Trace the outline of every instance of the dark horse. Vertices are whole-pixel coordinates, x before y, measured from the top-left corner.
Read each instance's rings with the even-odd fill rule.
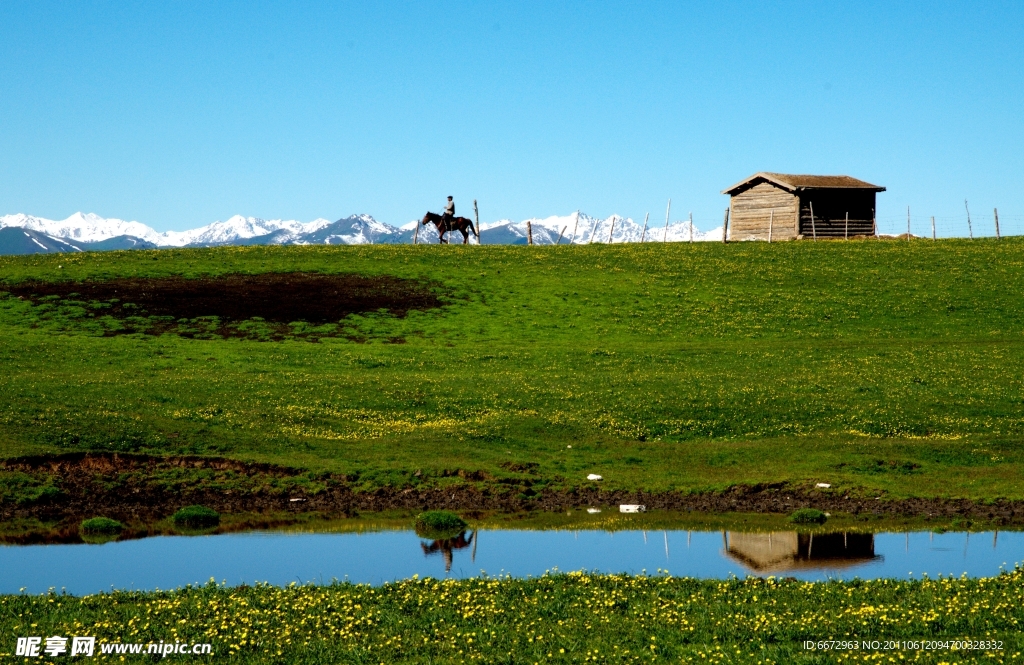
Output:
[[[439,234],[439,243],[448,243],[449,239],[444,238],[445,234],[454,231],[459,231],[463,234],[464,238],[463,244],[467,244],[469,236],[467,229],[472,230],[473,234],[479,239],[479,234],[470,219],[462,217],[455,217],[446,223],[442,216],[428,211],[420,222],[424,225],[433,222]]]

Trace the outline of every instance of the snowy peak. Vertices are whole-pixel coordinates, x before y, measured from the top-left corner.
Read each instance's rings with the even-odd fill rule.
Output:
[[[308,223],[291,220],[266,220],[259,218],[236,215],[225,221],[217,221],[209,225],[182,232],[169,231],[161,235],[161,241],[156,244],[168,246],[203,246],[233,244],[239,241],[274,235],[277,240],[276,244],[282,244],[282,239],[295,237],[314,232],[330,225],[329,221],[321,218]]]
[[[136,237],[156,244],[160,235],[150,227],[135,221],[130,222],[118,219],[106,219],[95,214],[78,212],[59,222],[22,214],[8,215],[0,217],[0,228],[14,227],[25,228],[45,234],[49,236],[84,242],[96,242],[124,235]]]
[[[319,219],[306,223],[293,220],[266,220],[255,217],[234,216],[225,221],[218,221],[203,227],[182,232],[172,231],[161,233],[139,222],[102,217],[93,213],[76,212],[65,220],[55,221],[23,214],[0,216],[0,228],[17,227],[39,232],[52,237],[87,243],[95,243],[123,236],[129,236],[155,246],[199,246],[229,244],[273,234],[283,231],[288,238],[314,232],[331,224],[329,220]]]
[[[372,217],[364,214],[340,219],[310,233],[304,234],[301,239],[302,244],[393,244],[402,241],[407,234],[400,229],[378,221]]]

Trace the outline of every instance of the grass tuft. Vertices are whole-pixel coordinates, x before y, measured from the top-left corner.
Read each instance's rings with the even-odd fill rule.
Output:
[[[818,509],[808,508],[804,508],[795,511],[790,516],[789,520],[796,524],[823,524],[827,519],[826,514]]]
[[[120,521],[105,517],[94,517],[81,522],[80,529],[83,534],[115,534],[119,533],[124,529],[124,525]]]
[[[193,528],[200,528],[214,526],[218,524],[220,520],[220,515],[215,511],[207,507],[199,505],[193,505],[181,509],[172,516],[172,520],[175,525]]]
[[[440,539],[455,537],[467,527],[467,523],[460,517],[454,513],[442,510],[422,512],[415,520],[415,526],[417,534],[427,538]]]

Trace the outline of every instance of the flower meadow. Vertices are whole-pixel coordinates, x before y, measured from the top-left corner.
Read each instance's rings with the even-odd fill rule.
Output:
[[[941,578],[937,579],[807,582],[770,577],[708,581],[673,577],[660,570],[657,575],[548,574],[538,578],[412,579],[376,586],[350,584],[229,587],[213,583],[164,592],[115,592],[79,598],[60,594],[0,596],[0,633],[5,636],[0,655],[11,656],[14,635],[90,635],[101,641],[212,643],[213,659],[232,662],[347,663],[634,663],[673,662],[749,663],[850,662],[1020,662],[1022,647],[1021,626],[1024,619],[1024,571],[1019,568],[992,578]],[[991,642],[987,650],[952,648],[958,641]],[[823,650],[828,642],[845,645],[842,649]]]

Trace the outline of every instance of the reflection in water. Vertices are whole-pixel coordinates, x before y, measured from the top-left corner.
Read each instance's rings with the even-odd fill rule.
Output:
[[[539,531],[487,530],[484,535],[472,530],[446,540],[423,539],[411,531],[336,533],[259,532],[190,537],[176,536],[117,541],[103,544],[0,545],[0,593],[17,594],[22,587],[33,594],[64,587],[72,594],[89,594],[112,589],[168,589],[213,578],[232,584],[264,582],[283,586],[293,581],[321,583],[333,579],[376,584],[412,577],[472,577],[486,570],[519,577],[538,576],[556,569],[640,574],[643,570],[670,569],[672,575],[722,579],[735,575],[783,575],[805,580],[825,580],[840,575],[865,579],[904,578],[912,574],[992,576],[1024,559],[1024,531],[973,533],[902,533],[801,535],[794,533],[749,534],[697,531],[664,531],[661,539],[639,531]]]
[[[843,568],[881,559],[874,551],[874,534],[838,532],[821,534],[789,532],[753,533],[723,532],[726,554],[757,573],[783,572],[801,569]]]
[[[453,550],[462,549],[474,544],[472,559],[475,563],[476,547],[475,548],[476,535],[475,531],[467,539],[465,531],[462,531],[456,538],[442,539],[432,541],[429,545],[425,542],[421,542],[420,544],[425,556],[441,553],[445,564],[445,573],[450,572],[453,560]]]

